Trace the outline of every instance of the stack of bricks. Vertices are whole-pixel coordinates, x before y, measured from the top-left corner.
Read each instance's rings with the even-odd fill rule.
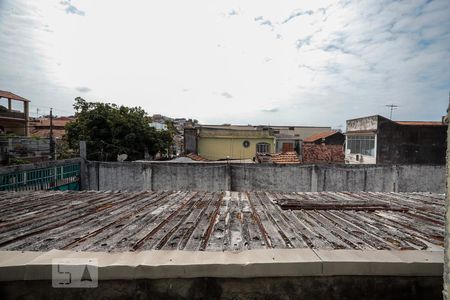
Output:
[[[327,145],[323,144],[319,145],[315,144],[304,144],[302,148],[302,163],[306,164],[321,163],[344,163],[345,156],[344,153],[344,147],[341,145]]]
[[[282,153],[272,154],[272,162],[275,164],[298,164],[301,162],[300,161],[296,152],[286,152]]]

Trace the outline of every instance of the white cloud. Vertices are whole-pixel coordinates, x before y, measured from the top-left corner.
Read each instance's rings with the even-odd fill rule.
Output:
[[[76,87],[76,90],[79,92],[83,93],[87,93],[91,91],[92,90],[88,87],[87,87],[81,86],[83,87]]]
[[[222,92],[221,95],[226,98],[230,99],[234,97],[229,93],[227,92]]]
[[[279,1],[276,5],[271,1],[186,1],[164,2],[136,1],[131,4],[111,0],[50,2],[42,0],[32,2],[7,0],[0,2],[0,62],[0,87],[31,99],[34,106],[53,107],[70,110],[74,97],[81,95],[89,99],[141,106],[151,114],[160,113],[175,117],[182,116],[195,118],[208,123],[246,123],[342,125],[347,118],[378,113],[387,114],[385,104],[395,103],[401,106],[394,114],[398,119],[437,119],[445,112],[450,79],[450,18],[450,6],[448,0],[420,1],[341,1],[330,5],[328,1]]]
[[[70,0],[64,0],[59,3],[65,7],[65,12],[68,14],[75,14],[80,16],[84,16],[85,14],[85,12],[79,9],[75,6],[72,4]]]

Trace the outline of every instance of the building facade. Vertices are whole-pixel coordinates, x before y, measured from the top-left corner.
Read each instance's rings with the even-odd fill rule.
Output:
[[[300,153],[301,149],[302,140],[298,137],[291,135],[278,133],[280,134],[274,134],[276,139],[276,152],[279,153],[284,153],[291,152],[295,151],[298,155]]]
[[[230,126],[216,126],[202,125],[189,128],[185,128],[184,135],[185,152],[197,154],[209,160],[223,160],[230,159],[234,160],[247,159],[253,159],[257,153],[275,153],[275,138],[268,128],[258,128],[250,126],[245,128]]]
[[[0,91],[0,134],[13,134],[19,136],[28,136],[29,132],[28,130],[29,124],[28,125],[29,117],[29,103],[30,101],[22,97],[7,91]]]
[[[289,152],[294,151],[298,154],[302,153],[301,152],[302,144],[303,140],[312,135],[322,132],[331,130],[331,127],[313,126],[270,126],[273,132],[276,137],[276,152]]]
[[[441,122],[429,122],[393,121],[378,115],[349,120],[347,120],[347,126],[345,152],[345,162],[349,164],[445,164],[446,140],[446,135],[447,125]]]

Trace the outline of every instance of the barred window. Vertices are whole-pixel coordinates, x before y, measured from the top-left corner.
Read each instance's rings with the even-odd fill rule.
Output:
[[[270,145],[267,143],[260,143],[256,144],[256,152],[259,153],[269,153],[270,151],[269,152],[270,148]]]
[[[347,136],[347,149],[349,149],[351,154],[360,154],[370,156],[375,156],[375,136],[371,135],[357,135],[353,136]]]

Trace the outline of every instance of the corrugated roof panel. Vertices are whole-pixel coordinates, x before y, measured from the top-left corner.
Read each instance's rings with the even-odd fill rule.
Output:
[[[0,250],[46,251],[56,249],[117,252],[147,250],[176,250],[239,251],[247,249],[274,248],[350,249],[423,250],[442,250],[444,245],[445,199],[444,195],[428,193],[322,192],[318,193],[226,192],[161,191],[131,192],[100,192],[94,191],[72,192],[51,191],[33,192],[18,193],[0,192]]]

